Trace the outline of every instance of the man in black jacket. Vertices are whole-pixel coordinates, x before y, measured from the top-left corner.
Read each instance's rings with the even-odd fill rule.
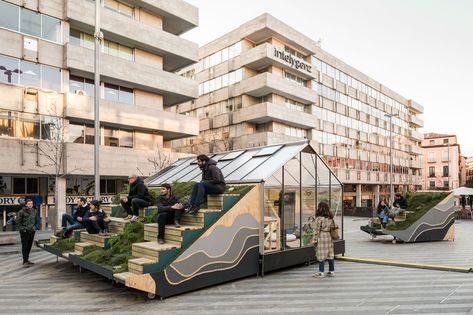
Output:
[[[182,214],[182,210],[184,207],[179,201],[176,196],[172,194],[171,186],[168,184],[162,184],[160,191],[160,195],[157,199],[158,215],[157,213],[156,221],[158,225],[158,244],[164,244],[165,242],[164,238],[165,226],[166,224],[170,224],[174,222],[176,227],[180,227],[180,218]]]
[[[121,199],[121,204],[128,214],[127,219],[130,219],[131,223],[137,220],[139,215],[139,209],[150,206],[151,197],[148,190],[143,181],[143,180],[135,175],[132,175],[127,178],[130,186],[128,197]]]
[[[70,236],[71,232],[76,229],[80,229],[84,228],[83,218],[89,210],[89,206],[85,197],[80,197],[77,201],[77,206],[72,216],[68,213],[64,213],[62,217],[62,236],[66,237]],[[69,223],[69,226],[66,225]]]
[[[20,232],[21,242],[22,246],[23,266],[26,268],[35,263],[29,262],[29,256],[32,246],[34,239],[35,232],[37,227],[37,220],[36,211],[33,207],[33,200],[27,199],[24,207],[18,212],[17,221],[17,227]]]
[[[190,202],[190,206],[187,210],[187,213],[191,214],[195,214],[200,210],[200,206],[203,200],[206,195],[215,195],[222,194],[225,189],[225,181],[222,173],[220,169],[216,166],[217,162],[211,159],[205,155],[199,155],[197,158],[197,163],[202,171],[202,178],[201,182],[195,184],[193,188],[191,197]]]

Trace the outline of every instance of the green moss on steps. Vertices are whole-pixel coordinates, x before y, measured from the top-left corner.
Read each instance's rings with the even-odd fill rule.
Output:
[[[75,247],[75,243],[78,241],[73,237],[69,237],[71,238],[61,239],[56,241],[52,246],[58,249],[62,252],[73,252]]]
[[[405,221],[396,222],[387,226],[387,230],[405,230],[425,214],[432,208],[448,196],[450,194],[447,192],[418,192],[414,193],[407,194],[408,207],[408,211],[407,216]]]

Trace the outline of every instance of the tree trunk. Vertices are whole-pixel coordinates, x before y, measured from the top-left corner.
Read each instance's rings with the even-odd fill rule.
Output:
[[[65,177],[57,176],[55,179],[55,218],[52,218],[51,223],[52,221],[55,225],[56,226],[52,226],[53,230],[57,229],[61,227],[62,215],[67,212],[66,211],[66,179]]]

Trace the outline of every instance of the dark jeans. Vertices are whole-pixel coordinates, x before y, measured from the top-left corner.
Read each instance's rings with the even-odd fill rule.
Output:
[[[122,201],[121,202],[122,207],[124,208],[129,215],[132,215],[139,216],[139,209],[142,208],[150,206],[150,202],[138,198],[134,198],[130,201],[129,199],[126,203]]]
[[[86,228],[88,233],[91,234],[97,234],[101,231],[107,231],[108,233],[108,222],[105,222],[102,217],[101,219],[97,219],[97,221],[92,221],[90,220],[86,222]]]
[[[156,216],[156,221],[158,225],[158,238],[163,238],[164,240],[165,229],[165,225],[168,224],[173,224],[175,220],[179,221],[181,217],[183,210],[177,209],[176,210],[162,211],[158,211],[157,218]]]
[[[35,231],[25,230],[27,231],[20,231],[21,242],[22,246],[22,251],[23,261],[24,263],[28,261],[29,260],[29,256],[32,246],[34,239]]]
[[[208,182],[197,182],[193,187],[190,203],[191,205],[200,206],[200,205],[203,201],[204,197],[207,195],[215,195],[222,194],[224,191],[224,187],[215,185]]]
[[[76,229],[80,229],[83,228],[83,224],[80,222],[76,220],[69,214],[65,213],[62,217],[62,227],[64,230],[64,235],[70,234],[69,233],[72,231]],[[69,226],[67,226],[67,223],[69,223]]]
[[[334,259],[328,259],[329,269],[329,271],[333,272],[335,271],[334,266]],[[323,261],[319,261],[319,272],[324,272],[324,268],[325,262]]]

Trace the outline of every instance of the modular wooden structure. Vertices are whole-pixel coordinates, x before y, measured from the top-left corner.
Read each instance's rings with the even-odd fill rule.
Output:
[[[324,200],[330,204],[342,232],[342,238],[335,243],[335,254],[344,254],[342,194],[343,190],[342,184],[314,150],[309,141],[300,142],[219,153],[210,156],[222,171],[228,186],[233,187],[250,184],[252,189],[243,196],[231,193],[232,187],[223,195],[208,197],[207,209],[201,209],[197,215],[183,215],[181,228],[166,225],[165,244],[157,244],[157,224],[145,224],[144,231],[145,242],[133,244],[132,257],[128,262],[128,272],[114,274],[111,270],[90,263],[81,258],[79,250],[67,256],[72,262],[136,289],[163,297],[174,295],[240,278],[261,274],[278,269],[308,262],[316,258],[314,248],[308,244],[309,237],[307,229],[302,228],[314,217],[317,203]],[[196,164],[195,157],[179,159],[169,167],[156,175],[147,183],[151,187],[158,187],[164,183],[200,181],[202,172]],[[46,250],[50,245],[42,245]]]
[[[360,227],[361,230],[373,236],[376,235],[390,235],[394,237],[394,240],[399,240],[407,243],[431,241],[450,240],[454,240],[455,234],[455,228],[454,224],[455,220],[454,194],[452,193],[442,200],[409,226],[404,229],[395,230],[365,226]]]

